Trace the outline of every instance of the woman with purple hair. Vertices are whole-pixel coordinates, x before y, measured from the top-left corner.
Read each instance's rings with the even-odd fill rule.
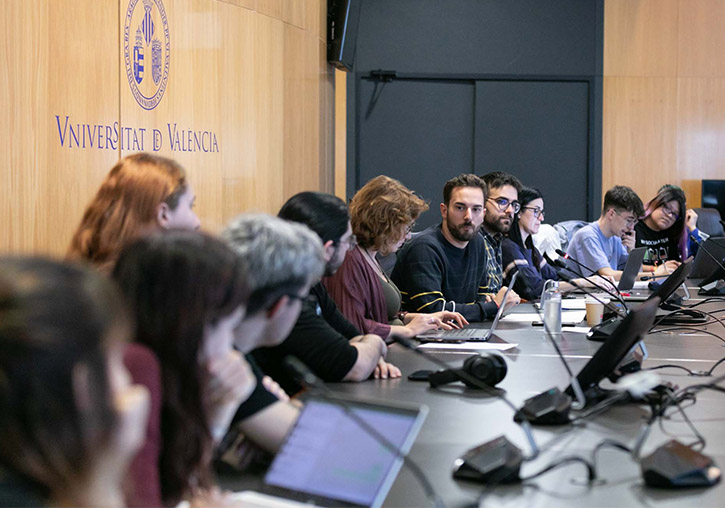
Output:
[[[699,232],[696,227],[697,215],[691,210],[687,210],[685,194],[680,187],[668,184],[661,187],[656,195],[647,205],[644,217],[635,225],[636,239],[636,247],[647,247],[648,251],[645,256],[644,265],[653,268],[669,260],[682,261],[697,250],[697,244],[689,239],[691,234],[699,238]]]

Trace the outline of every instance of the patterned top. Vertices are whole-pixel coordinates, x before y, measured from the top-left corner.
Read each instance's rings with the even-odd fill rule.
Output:
[[[480,230],[484,240],[486,263],[486,272],[487,276],[482,286],[484,294],[492,298],[498,293],[502,286],[502,250],[501,246],[503,237],[500,233],[492,234],[488,233],[483,228]]]

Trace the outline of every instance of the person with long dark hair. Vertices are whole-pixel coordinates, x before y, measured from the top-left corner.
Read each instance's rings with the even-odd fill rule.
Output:
[[[532,300],[540,298],[544,283],[548,280],[558,280],[559,276],[556,271],[546,260],[534,245],[532,236],[537,233],[545,216],[543,196],[537,188],[523,187],[518,194],[520,209],[513,217],[512,224],[507,237],[502,241],[502,260],[505,284],[508,285],[514,274],[519,273],[514,289],[523,299]],[[565,282],[560,282],[560,289],[565,292],[574,289],[572,285]],[[576,279],[577,285],[590,285],[583,279]]]
[[[128,338],[131,326],[128,313],[114,284],[88,269],[39,258],[0,258],[0,467],[0,506],[125,506],[122,484],[127,467],[143,440],[150,395],[142,386],[130,386],[122,361],[123,342]]]
[[[647,204],[643,219],[639,221],[635,227],[637,247],[647,247],[644,264],[650,266],[650,270],[668,260],[681,261],[697,251],[697,244],[688,238],[691,233],[699,238],[699,232],[696,226],[697,216],[693,210],[687,210],[685,193],[680,187],[668,184],[661,187],[655,197]]]
[[[245,277],[245,267],[238,256],[221,240],[201,233],[175,231],[149,236],[130,245],[121,252],[113,273],[130,304],[136,319],[135,340],[149,348],[160,361],[162,384],[160,434],[162,440],[158,460],[159,483],[163,505],[172,506],[184,499],[202,498],[214,505],[224,501],[214,496],[215,484],[211,469],[214,446],[224,435],[238,407],[250,394],[256,385],[256,381],[244,357],[233,349],[234,332],[244,315],[249,292]]]

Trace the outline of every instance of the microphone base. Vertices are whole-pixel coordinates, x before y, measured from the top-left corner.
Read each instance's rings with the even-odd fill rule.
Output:
[[[700,453],[684,445],[676,440],[671,440],[658,448],[652,453],[641,460],[641,468],[645,484],[651,487],[674,489],[678,488],[711,487],[721,480],[721,471],[709,456]]]
[[[700,287],[698,291],[698,295],[705,296],[725,296],[725,281],[721,280],[716,281],[711,283]]]
[[[469,450],[454,462],[453,478],[461,480],[472,481],[480,483],[500,484],[521,482],[520,469],[523,459],[523,455],[520,449],[513,444],[503,435]]]
[[[603,320],[600,324],[593,326],[586,336],[588,340],[599,342],[605,342],[612,334],[623,320],[620,316],[616,316],[605,320]]]
[[[572,398],[555,387],[526,400],[523,405],[514,416],[514,421],[519,422],[523,421],[524,417],[533,425],[562,425],[570,423],[570,418],[569,414],[571,409]]]

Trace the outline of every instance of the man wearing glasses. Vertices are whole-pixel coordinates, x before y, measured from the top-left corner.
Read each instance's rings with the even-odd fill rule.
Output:
[[[585,276],[590,276],[594,273],[619,279],[630,252],[635,246],[635,235],[634,228],[640,218],[644,213],[643,203],[636,193],[630,188],[625,186],[616,186],[608,190],[605,196],[601,215],[598,220],[587,225],[577,231],[570,242],[567,253],[570,258],[595,271],[591,272],[580,266],[574,268],[574,272],[581,272]]]
[[[499,292],[502,286],[502,243],[504,235],[508,234],[512,224],[514,215],[520,211],[520,205],[517,194],[521,191],[522,186],[519,180],[515,176],[502,172],[491,172],[482,177],[487,186],[488,192],[485,205],[485,213],[483,226],[481,232],[483,236],[486,253],[487,271],[487,278],[483,290],[488,296],[492,297]]]

